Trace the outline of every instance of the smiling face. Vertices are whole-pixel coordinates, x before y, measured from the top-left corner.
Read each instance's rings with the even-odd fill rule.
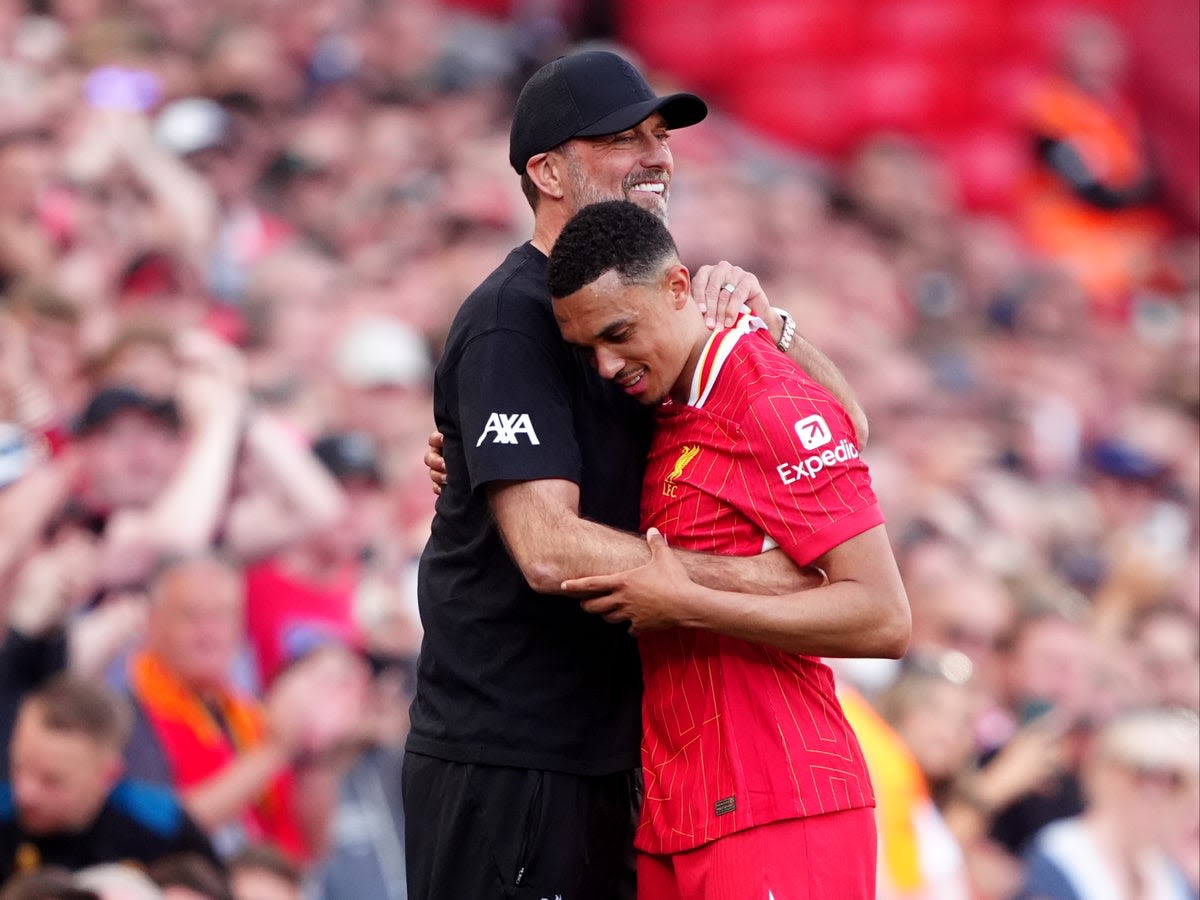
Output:
[[[574,138],[557,150],[566,158],[568,177],[564,184],[564,197],[571,215],[585,206],[597,202],[622,199],[635,203],[665,221],[674,160],[668,145],[669,132],[661,114],[656,113],[637,125],[617,134],[594,138]]]
[[[704,323],[690,298],[690,282],[686,269],[676,261],[662,272],[660,278],[649,284],[623,284],[615,270],[610,270],[572,294],[555,300],[554,309],[561,330],[566,341],[589,351],[598,374],[617,383],[625,392],[645,405],[656,405],[669,395],[685,400],[692,370],[705,341]]]

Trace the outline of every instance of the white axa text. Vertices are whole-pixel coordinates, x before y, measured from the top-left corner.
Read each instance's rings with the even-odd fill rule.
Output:
[[[492,443],[507,444],[518,444],[518,434],[527,435],[531,444],[536,445],[540,443],[527,413],[513,414],[492,412],[489,417],[484,429],[475,446],[480,447],[489,433],[494,435]]]

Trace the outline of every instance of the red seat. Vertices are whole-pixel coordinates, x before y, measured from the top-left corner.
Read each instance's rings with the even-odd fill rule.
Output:
[[[806,0],[800,3],[793,0],[752,0],[738,4],[730,4],[722,8],[719,23],[713,23],[725,37],[722,43],[737,54],[730,62],[735,66],[798,63],[835,59],[844,55],[852,49],[856,32],[855,14],[851,5],[841,0]]]
[[[1009,214],[1016,206],[1019,189],[1032,165],[1032,155],[1027,142],[1019,132],[1011,129],[980,128],[949,136],[937,143],[939,154],[958,177],[962,199],[967,208]]]
[[[456,8],[468,10],[475,13],[501,19],[506,18],[512,10],[513,0],[446,0],[447,5]]]
[[[1023,56],[1037,62],[1047,65],[1054,63],[1062,38],[1064,26],[1081,13],[1089,12],[1113,15],[1110,5],[1094,0],[1081,0],[1075,3],[1068,0],[1033,0],[1013,6],[1006,24],[1007,43],[1011,53]]]
[[[779,64],[770,67],[752,68],[741,72],[726,96],[729,110],[748,124],[761,132],[821,155],[838,156],[850,148],[855,140],[856,125],[844,70],[838,67],[807,64]]]
[[[990,4],[985,0],[889,0],[882,2],[875,0],[865,13],[864,32],[864,48],[873,53],[950,57],[976,53],[981,45],[987,42],[994,25]]]
[[[859,127],[863,132],[893,130],[916,135],[934,134],[959,125],[968,113],[967,83],[961,71],[951,62],[939,63],[911,58],[872,58],[852,67],[849,93]]]
[[[1045,80],[1049,71],[1046,66],[1037,64],[1021,57],[997,61],[979,70],[977,78],[972,82],[973,116],[978,120],[985,120],[997,126],[1018,126],[1022,121],[1034,89]]]
[[[625,0],[620,9],[622,40],[640,56],[648,68],[671,74],[690,90],[713,91],[722,81],[732,63],[728,47],[721,44],[719,31],[713,25],[720,14],[711,0],[672,1],[651,6],[634,0]]]

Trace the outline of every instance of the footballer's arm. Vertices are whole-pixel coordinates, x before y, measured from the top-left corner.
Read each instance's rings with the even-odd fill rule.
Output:
[[[566,580],[598,572],[618,572],[642,565],[650,560],[650,551],[644,538],[582,518],[579,512],[579,488],[574,482],[560,478],[513,482],[496,482],[488,487],[489,505],[510,554],[532,588],[542,593],[563,593],[562,584]],[[677,553],[680,563],[693,581],[719,591],[751,590],[767,596],[803,590],[824,583],[819,574],[800,569],[779,549],[752,557],[734,557],[692,553]]]
[[[612,622],[628,621],[634,633],[674,626],[703,629],[809,656],[897,658],[906,651],[912,626],[908,603],[884,525],[878,525],[841,543],[813,561],[827,576],[828,584],[782,596],[714,588],[696,583],[656,530],[647,537],[652,559],[644,566],[620,574],[577,579],[560,586],[565,592],[604,595],[584,602],[584,608]]]

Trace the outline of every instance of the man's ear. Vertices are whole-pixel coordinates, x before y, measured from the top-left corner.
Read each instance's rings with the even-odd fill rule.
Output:
[[[536,154],[530,158],[526,165],[526,173],[541,193],[545,194],[554,199],[562,199],[564,192],[564,184],[565,170],[563,157],[559,154],[551,151]]]
[[[691,299],[691,291],[690,274],[687,268],[680,262],[676,262],[669,267],[664,277],[671,294],[673,306],[677,310],[682,309]]]

